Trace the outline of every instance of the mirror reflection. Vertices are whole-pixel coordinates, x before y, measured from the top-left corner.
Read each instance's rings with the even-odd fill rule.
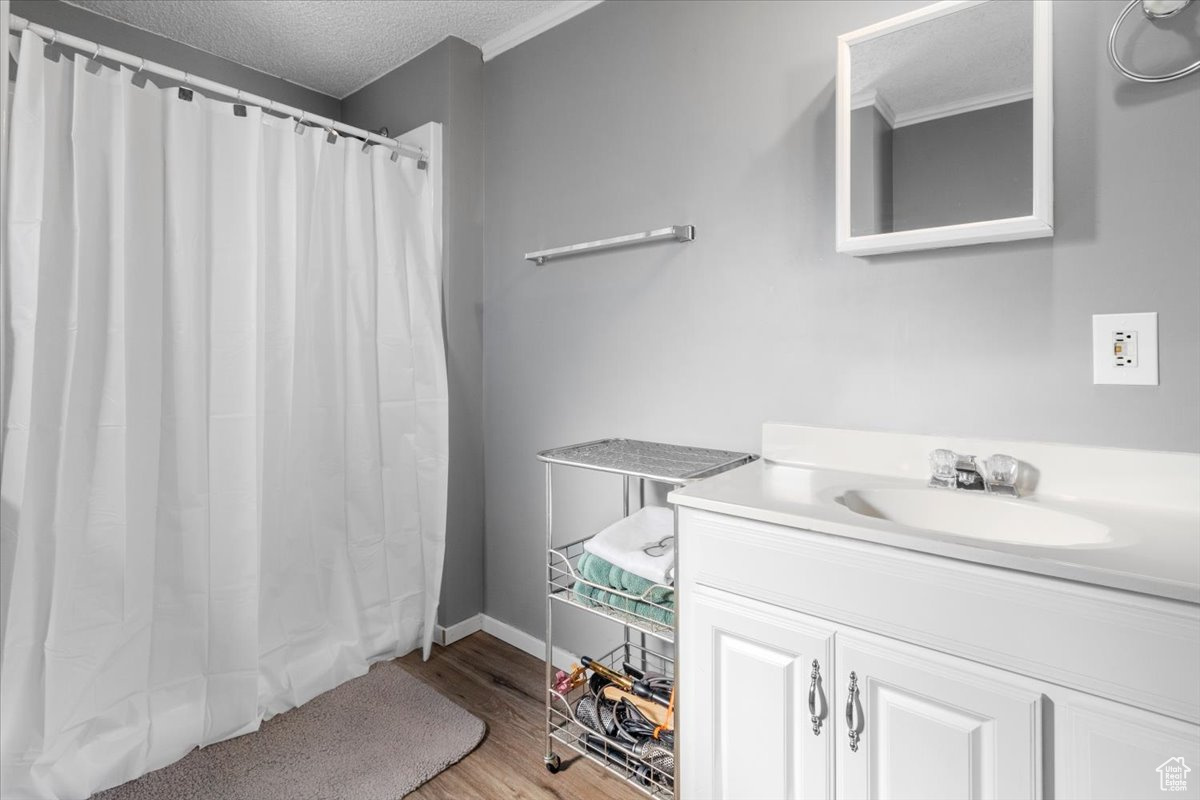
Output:
[[[1030,215],[1033,207],[1033,9],[1030,0],[1013,0],[1005,2],[988,2],[857,43],[851,47],[850,179],[852,236],[912,230]]]

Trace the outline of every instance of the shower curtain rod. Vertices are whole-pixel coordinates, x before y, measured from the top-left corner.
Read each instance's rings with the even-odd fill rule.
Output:
[[[239,104],[255,106],[296,118],[300,122],[310,122],[319,127],[336,131],[387,147],[404,156],[416,159],[420,168],[428,162],[428,154],[424,149],[322,116],[318,115],[222,84],[194,76],[189,73],[37,24],[19,16],[9,14],[9,29],[18,32],[28,29],[44,40],[66,46],[98,58],[115,61],[137,71],[158,75],[192,88],[210,92],[234,99]]]

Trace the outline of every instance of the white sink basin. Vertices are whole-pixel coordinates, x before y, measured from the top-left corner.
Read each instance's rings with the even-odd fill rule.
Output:
[[[1027,500],[999,498],[979,493],[937,489],[880,488],[847,490],[836,499],[848,509],[858,514],[910,527],[970,538],[1047,547],[1065,547],[1103,544],[1110,539],[1110,528],[1090,519],[1034,505]]]

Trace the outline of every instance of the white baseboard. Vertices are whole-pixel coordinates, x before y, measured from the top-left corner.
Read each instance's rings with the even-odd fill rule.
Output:
[[[484,615],[478,614],[449,626],[438,625],[435,630],[434,641],[440,645],[447,646],[455,642],[483,629],[483,623]]]
[[[509,624],[483,614],[478,614],[449,626],[438,625],[435,630],[434,642],[440,645],[448,646],[476,632],[483,631],[514,647],[540,659],[545,659],[545,646],[544,641]],[[554,667],[566,670],[579,661],[578,656],[558,647],[554,647]]]
[[[509,624],[482,614],[482,630],[512,646],[540,659],[545,659],[545,645],[544,641]],[[579,662],[579,657],[559,647],[554,647],[553,662],[555,667],[564,670],[569,670],[572,664]]]

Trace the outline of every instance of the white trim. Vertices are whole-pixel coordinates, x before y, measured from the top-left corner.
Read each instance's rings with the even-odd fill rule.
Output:
[[[991,220],[897,232],[839,238],[838,252],[861,256],[987,243],[1049,237],[1053,235],[1053,228],[1034,215],[1007,219]]]
[[[7,223],[8,182],[7,169],[9,118],[10,113],[9,72],[9,41],[8,24],[11,11],[10,0],[0,0],[0,66],[0,231],[4,231],[0,238],[0,318],[4,317],[7,310],[6,288],[7,252],[8,248]],[[4,347],[0,345],[0,386],[4,386],[7,366],[5,358]],[[7,420],[3,391],[0,393],[0,420]],[[2,463],[4,444],[0,440],[0,463]]]
[[[1033,193],[1032,216],[1042,221],[1051,232],[1043,235],[1052,235],[1053,225],[1053,14],[1050,0],[1036,0],[1033,9],[1033,85],[1034,92],[1033,107]]]
[[[936,106],[930,106],[897,114],[881,93],[876,89],[865,90],[852,94],[850,102],[851,112],[870,106],[876,109],[892,129],[900,128],[925,122],[1031,99],[1034,95],[1033,87],[1014,90],[1008,90],[959,100]]]
[[[500,54],[598,5],[603,0],[564,0],[546,11],[483,43],[481,47],[483,61],[488,61]]]
[[[1002,105],[1032,99],[1034,95],[1033,87],[1010,90],[975,97],[902,113],[895,116],[894,128],[898,128]]]
[[[544,641],[509,624],[481,613],[449,626],[438,625],[435,630],[434,642],[442,646],[448,646],[476,632],[483,631],[508,644],[541,660],[545,659],[545,646]],[[566,670],[573,664],[579,663],[579,657],[559,647],[554,648],[554,667]]]
[[[869,106],[873,106],[893,130],[897,127],[896,116],[892,108],[881,93],[873,89],[854,94],[851,99],[851,111]]]
[[[885,34],[894,33],[912,26],[931,21],[939,17],[965,10],[989,0],[941,0],[930,5],[838,36],[839,47],[843,43],[848,46],[872,39]]]
[[[449,626],[436,625],[434,641],[439,645],[448,646],[466,637],[482,630],[483,620],[483,614],[477,614]]]
[[[485,615],[481,615],[483,631],[541,660],[545,660],[545,646],[544,641],[509,624]],[[569,669],[573,663],[579,663],[579,657],[561,648],[554,647],[554,666],[560,669]]]
[[[1053,236],[1053,107],[1052,0],[1033,0],[1033,152],[1032,208],[1029,216],[861,236],[852,236],[850,185],[851,172],[850,117],[852,108],[851,45],[978,5],[981,0],[946,0],[927,7],[839,36],[837,46],[835,192],[835,239],[837,252],[858,255],[867,255]]]

